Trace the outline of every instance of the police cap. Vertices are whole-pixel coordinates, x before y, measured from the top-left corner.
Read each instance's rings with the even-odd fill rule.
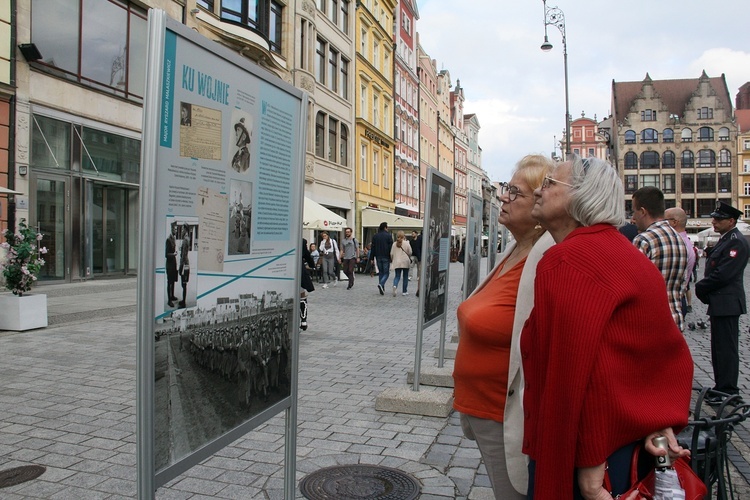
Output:
[[[718,201],[715,210],[710,214],[712,218],[721,219],[727,219],[732,218],[738,221],[742,215],[741,211],[724,202]]]

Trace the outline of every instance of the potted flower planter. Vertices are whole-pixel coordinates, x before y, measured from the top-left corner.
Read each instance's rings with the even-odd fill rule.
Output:
[[[47,313],[47,297],[43,294],[28,294],[45,262],[40,256],[47,253],[47,248],[38,246],[44,236],[38,230],[27,225],[25,219],[21,219],[15,232],[9,228],[2,233],[7,241],[0,244],[0,268],[4,282],[4,286],[13,293],[0,295],[0,330],[8,330],[21,331],[44,327],[48,326]]]
[[[47,307],[47,296],[44,294],[27,294],[20,296],[9,294],[0,294],[0,330],[24,331],[48,326]]]

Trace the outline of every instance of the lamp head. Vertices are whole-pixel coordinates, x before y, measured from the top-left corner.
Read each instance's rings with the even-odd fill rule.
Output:
[[[543,43],[540,47],[542,51],[547,52],[551,51],[553,47],[553,46],[549,41],[547,36],[545,34],[545,38]]]

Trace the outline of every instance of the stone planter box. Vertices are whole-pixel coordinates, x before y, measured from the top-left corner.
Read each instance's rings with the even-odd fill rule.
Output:
[[[24,331],[48,326],[47,309],[47,296],[44,294],[31,294],[20,296],[21,297],[11,294],[2,294],[0,297],[0,330]]]

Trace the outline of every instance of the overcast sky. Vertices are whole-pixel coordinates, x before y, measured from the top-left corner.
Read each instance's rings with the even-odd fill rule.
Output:
[[[459,78],[466,97],[465,112],[477,114],[481,126],[479,142],[483,150],[483,167],[493,181],[507,181],[515,163],[527,153],[551,154],[555,135],[560,141],[565,125],[564,73],[562,35],[556,27],[548,26],[549,41],[555,46],[549,53],[539,49],[545,37],[543,0],[418,0],[419,18],[416,24],[422,46],[437,63],[438,70],[449,70],[453,86]],[[648,71],[652,79],[698,78],[704,69],[710,77],[725,75],[733,106],[738,87],[750,80],[750,36],[747,30],[747,0],[632,0],[626,1],[548,0],[548,7],[558,7],[564,12],[567,32],[570,113],[575,120],[584,110],[587,117],[602,119],[611,114],[611,81],[642,81]]]

